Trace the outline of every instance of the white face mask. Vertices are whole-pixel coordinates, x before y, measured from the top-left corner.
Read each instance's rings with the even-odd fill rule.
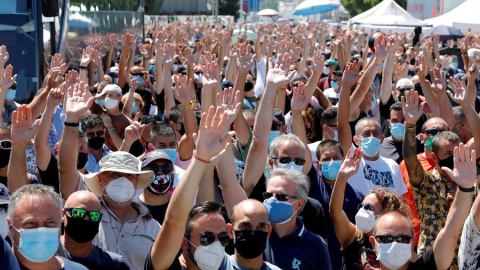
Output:
[[[1,210],[0,211],[0,233],[1,237],[6,238],[9,232],[9,227],[6,218],[7,218],[7,214],[5,210],[3,209]]]
[[[126,178],[125,177],[121,177],[114,180],[110,181],[106,187],[106,195],[112,199],[113,200],[120,203],[125,202],[130,200],[134,197],[135,193],[135,188],[132,182]]]
[[[327,66],[325,66],[323,70],[323,74],[326,75],[328,75],[330,72],[330,68]]]
[[[190,242],[196,249],[194,253],[194,259],[198,266],[202,270],[218,270],[225,256],[225,248],[221,245],[220,241],[216,241],[208,246],[196,246]]]
[[[356,225],[357,228],[365,233],[371,232],[374,227],[375,223],[375,218],[374,213],[363,208],[361,208],[357,213],[355,217]]]
[[[303,171],[303,166],[297,165],[294,162],[294,161],[289,162],[291,163],[285,164],[278,162],[276,166],[276,167],[284,169],[290,169],[295,170],[302,173]]]
[[[375,240],[377,248],[377,259],[384,265],[390,269],[394,270],[398,269],[404,265],[409,261],[412,256],[411,249],[411,243],[406,243],[408,244],[395,242],[389,243],[379,243]]]
[[[110,97],[106,97],[105,100],[104,105],[105,103],[105,108],[108,109],[114,109],[118,104],[118,100],[109,98]]]

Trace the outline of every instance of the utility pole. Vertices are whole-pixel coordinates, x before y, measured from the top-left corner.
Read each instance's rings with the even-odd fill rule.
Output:
[[[218,10],[219,0],[215,0],[215,23],[216,23],[220,22],[218,20],[219,8]]]

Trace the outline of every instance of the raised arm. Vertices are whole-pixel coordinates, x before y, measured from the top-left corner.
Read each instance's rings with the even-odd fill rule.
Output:
[[[58,161],[61,197],[66,200],[70,195],[77,190],[79,179],[79,173],[76,166],[78,157],[78,126],[65,125],[64,128],[59,148],[59,157]],[[79,123],[80,119],[88,110],[94,101],[94,97],[87,98],[88,85],[81,82],[67,89],[67,101],[65,105],[66,109],[66,123]]]
[[[40,120],[36,120],[33,118],[31,109],[25,105],[21,105],[12,115],[11,136],[12,145],[10,159],[8,164],[7,183],[9,189],[12,193],[28,183],[28,179],[26,165],[26,150],[27,146],[39,128]]]
[[[350,222],[346,214],[343,210],[344,195],[348,179],[357,172],[362,155],[361,150],[355,149],[350,159],[351,149],[349,149],[346,155],[346,157],[340,169],[332,191],[329,209],[335,231],[342,248],[346,248],[348,246],[355,240],[357,227],[354,224]]]
[[[292,120],[292,133],[298,136],[302,141],[304,145],[305,149],[305,163],[303,167],[303,172],[306,176],[310,170],[312,166],[312,159],[310,150],[308,146],[308,141],[305,127],[302,115],[302,111],[305,109],[311,98],[311,95],[306,94],[307,86],[302,83],[293,89],[293,97],[291,102]]]
[[[288,82],[292,79],[296,72],[293,72],[288,75],[288,67],[293,61],[291,54],[285,54],[283,55],[279,55],[274,68],[272,62],[266,79],[267,83],[265,92],[257,112],[254,126],[252,143],[247,157],[246,164],[243,176],[243,187],[246,193],[250,194],[263,173],[267,158],[268,152],[268,140],[273,118],[275,98],[280,88],[286,86]]]
[[[446,121],[449,127],[454,127],[454,119],[452,107],[451,103],[447,95],[446,86],[446,81],[444,72],[440,72],[440,69],[436,68],[431,70],[430,69],[431,81],[432,79],[431,87],[432,91],[436,94],[440,110],[440,117]],[[427,86],[429,84],[426,82]]]
[[[163,77],[165,97],[165,115],[168,116],[171,108],[175,105],[174,96],[172,90],[172,86],[173,86],[172,82],[171,73],[171,65],[173,64],[173,60],[174,46],[168,42],[164,47],[162,59],[163,65]]]
[[[380,100],[382,104],[387,104],[392,94],[392,78],[394,67],[395,43],[396,36],[394,37],[389,37],[387,41],[388,56],[387,56],[384,64],[382,76],[382,80],[380,94]]]
[[[126,33],[123,38],[122,46],[122,50],[120,55],[119,64],[119,68],[117,85],[121,87],[123,87],[127,81],[128,79],[128,70],[127,72],[128,61],[130,53],[130,48],[133,42],[135,42],[134,39],[133,35]]]
[[[88,67],[93,57],[93,53],[94,49],[91,47],[86,47],[83,51],[79,66],[80,71],[79,72],[79,77],[81,81],[88,85],[89,82],[88,77]]]
[[[138,87],[138,83],[136,78],[134,78],[130,80],[129,87],[130,85],[129,90],[127,98],[122,110],[122,113],[126,115],[129,118],[131,118],[133,105],[134,101],[134,94]]]
[[[152,247],[151,254],[153,269],[167,269],[176,258],[184,236],[187,219],[202,175],[208,163],[213,159],[217,159],[226,148],[230,147],[230,142],[234,132],[230,132],[222,138],[224,126],[226,122],[226,115],[222,114],[222,108],[217,108],[216,113],[213,106],[209,109],[208,114],[202,114],[199,132],[197,140],[197,147],[194,158],[185,172],[184,179],[188,179],[188,181],[180,181],[170,200],[166,213],[162,229],[158,235]]]
[[[419,104],[418,92],[411,90],[406,93],[406,97],[402,96],[401,99],[403,112],[405,119],[405,134],[402,148],[405,164],[408,174],[410,183],[415,186],[419,186],[423,180],[424,174],[424,170],[417,157],[416,148],[416,124],[423,112],[424,103]]]
[[[433,245],[433,250],[437,269],[448,269],[450,266],[455,255],[456,246],[466,219],[469,214],[474,196],[474,186],[476,182],[476,156],[475,151],[471,151],[461,143],[459,146],[454,148],[454,169],[452,170],[446,167],[441,167],[459,187],[457,190],[453,203],[448,212],[445,226],[439,233]],[[478,209],[479,200],[477,197],[473,210]],[[471,192],[466,190],[471,189]]]
[[[440,107],[438,101],[437,95],[433,92],[431,85],[431,83],[425,78],[425,70],[427,67],[424,56],[422,55],[423,56],[419,56],[417,70],[417,72],[422,89],[423,94],[429,107],[432,112],[429,116],[441,117],[440,116]],[[426,71],[427,75],[429,71]]]
[[[342,77],[341,88],[338,106],[338,121],[337,125],[338,135],[339,142],[344,150],[350,149],[352,144],[352,135],[349,123],[350,111],[350,95],[351,89],[360,78],[361,76],[359,71],[361,64],[356,61],[347,65]]]

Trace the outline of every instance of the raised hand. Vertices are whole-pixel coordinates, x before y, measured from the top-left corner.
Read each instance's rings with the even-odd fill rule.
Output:
[[[448,174],[453,181],[463,188],[469,188],[473,187],[476,182],[476,154],[475,150],[469,151],[469,148],[462,143],[460,145],[455,147],[453,155],[454,159],[454,169],[452,170],[447,167],[442,167],[441,169]]]
[[[184,55],[185,63],[186,65],[193,66],[195,64],[194,60],[194,56],[191,50],[187,48],[188,49],[185,49]]]
[[[446,90],[446,85],[445,74],[444,72],[440,72],[440,69],[436,68],[431,70],[430,69],[430,73],[432,82],[431,86],[432,90],[438,94],[440,93],[444,93]]]
[[[91,106],[94,100],[93,97],[88,98],[87,92],[89,92],[89,88],[87,84],[82,82],[74,84],[74,86],[67,89],[67,93],[66,112],[67,118],[70,121],[78,122],[84,114],[85,115]]]
[[[210,64],[206,64],[204,70],[204,78],[203,82],[204,90],[213,88],[219,84],[219,82],[217,79],[218,70],[218,66],[217,63],[208,63]]]
[[[138,82],[136,78],[134,78],[130,80],[129,85],[130,86],[129,91],[133,91],[133,92],[138,89]]]
[[[99,38],[101,37],[98,37],[94,40],[93,41],[92,46],[94,50],[99,51],[101,51],[103,48],[103,43],[101,39]]]
[[[295,71],[288,74],[288,70],[290,65],[294,62],[292,55],[287,53],[282,55],[280,54],[277,59],[275,65],[271,62],[268,64],[270,65],[266,79],[267,84],[270,84],[278,88],[286,87],[286,86],[291,80],[295,75],[296,73]]]
[[[406,91],[406,97],[404,96],[401,97],[402,106],[403,112],[405,119],[405,123],[408,124],[416,124],[416,123],[421,116],[423,112],[423,108],[426,102],[422,102],[419,107],[419,96],[417,91],[411,90],[410,91]]]
[[[363,155],[361,150],[356,148],[355,148],[353,153],[350,158],[350,156],[352,149],[349,149],[343,162],[339,170],[338,177],[337,175],[337,180],[342,180],[346,181],[349,178],[356,173],[357,173],[362,156]]]
[[[175,95],[175,99],[177,100],[184,106],[188,105],[192,100],[191,91],[191,87],[193,82],[192,79],[188,80],[187,76],[185,76],[181,74],[174,76],[174,79],[175,87],[172,87],[172,91],[173,91]]]
[[[142,135],[145,128],[145,125],[140,124],[140,122],[138,121],[140,114],[141,113],[137,112],[134,120],[130,125],[125,128],[124,141],[129,142],[130,144],[139,139]]]
[[[66,89],[67,89],[74,86],[74,84],[78,82],[79,80],[78,72],[75,70],[70,70],[65,76]]]
[[[256,56],[255,54],[251,57],[250,58],[249,50],[250,46],[246,44],[241,44],[239,49],[237,51],[238,58],[237,60],[237,64],[240,72],[241,71],[248,72],[252,67],[253,66],[253,62]]]
[[[44,86],[42,87],[48,88],[50,89],[59,87],[60,85],[64,80],[63,76],[59,76],[61,73],[61,68],[60,68],[56,67],[58,68],[53,68],[49,70],[49,72],[46,77],[44,81]]]
[[[307,87],[305,84],[301,83],[297,86],[299,87],[294,87],[293,92],[293,97],[291,101],[291,110],[294,111],[301,111],[306,108],[307,105],[310,100],[310,98],[307,94]]]
[[[5,45],[1,45],[3,46],[0,46],[0,68],[2,68],[4,67],[6,62],[7,62],[9,58],[9,54]]]
[[[109,48],[112,48],[113,49],[116,44],[117,40],[116,38],[116,34],[110,34],[108,37],[109,44]]]
[[[35,120],[32,115],[32,109],[25,104],[18,107],[16,111],[14,111],[12,115],[11,132],[11,140],[14,145],[19,144],[25,145],[29,143],[36,133],[40,125],[40,120]]]
[[[17,75],[16,73],[12,78],[13,68],[13,66],[12,65],[8,65],[3,71],[3,73],[1,77],[1,81],[2,89],[5,90],[9,89],[13,84],[16,81]]]
[[[230,87],[224,90],[223,98],[223,102],[220,93],[217,93],[216,97],[217,103],[217,107],[222,107],[224,111],[224,112],[227,116],[227,121],[225,127],[228,129],[235,119],[238,113],[241,109],[241,104],[239,100],[240,94],[239,90],[235,91],[234,91],[232,87]]]
[[[92,50],[92,61],[96,66],[97,68],[102,67],[102,53],[100,51],[96,50]]]
[[[87,67],[90,62],[91,61],[93,57],[93,53],[94,49],[92,47],[88,47],[83,50],[81,59],[80,64],[80,66]]]
[[[50,68],[57,68],[57,67],[61,69],[61,73],[64,74],[68,68],[69,66],[70,65],[66,63],[66,58],[57,53],[53,57],[52,55],[51,61]]]
[[[158,48],[162,48],[164,45],[166,36],[164,31],[158,31],[155,36],[154,46],[158,49]]]
[[[381,35],[378,35],[374,42],[375,46],[375,56],[380,59],[378,60],[384,61],[385,59],[388,55],[388,51],[386,47],[386,39],[384,35],[383,34],[379,34]]]
[[[64,84],[63,88],[57,88],[51,89],[49,93],[47,98],[47,102],[46,106],[50,108],[54,108],[62,102],[63,102],[64,98],[65,86]]]
[[[149,44],[139,44],[139,51],[144,58],[149,58],[150,54],[151,45]]]
[[[105,126],[106,127],[113,126],[111,118],[107,113],[103,113],[101,116],[103,122]]]
[[[196,142],[195,156],[203,160],[214,160],[224,152],[229,146],[232,138],[235,133],[233,130],[223,135],[223,131],[227,121],[227,114],[222,112],[224,108],[211,106],[208,111],[208,113],[203,113],[200,122],[198,136],[194,133],[194,138]]]
[[[173,59],[175,47],[172,44],[168,43],[164,45],[164,52],[162,56],[162,60],[163,64],[169,67],[173,64]]]
[[[453,88],[454,94],[453,94],[449,91],[447,91],[447,93],[453,101],[460,105],[464,105],[469,103],[469,96],[468,98],[469,93],[467,90],[467,86],[466,86],[464,81],[459,79],[456,77],[451,77],[448,81],[449,85]]]
[[[313,53],[312,66],[312,71],[318,73],[322,73],[322,72],[324,68],[325,57],[323,55],[321,51],[316,51]]]
[[[354,63],[349,63],[347,64],[344,72],[342,78],[342,85],[348,88],[350,88],[357,83],[361,76],[360,75],[360,69],[361,63],[357,61],[352,62]]]
[[[133,41],[134,43],[133,35],[129,33],[126,33],[123,38],[122,47],[122,49],[127,49],[131,48]]]

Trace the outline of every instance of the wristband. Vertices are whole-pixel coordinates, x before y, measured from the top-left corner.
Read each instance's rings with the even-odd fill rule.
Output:
[[[468,193],[469,192],[474,192],[475,188],[473,185],[471,188],[464,188],[459,185],[458,188],[460,191]]]
[[[79,66],[79,69],[82,70],[87,70],[88,68],[89,67]]]
[[[405,127],[408,128],[416,128],[416,124],[406,124]]]
[[[64,126],[73,127],[79,127],[79,122],[64,122]]]
[[[185,106],[181,105],[181,109],[184,110],[194,109],[193,108],[193,101],[189,101],[191,102],[189,104]]]
[[[110,131],[114,131],[117,129],[114,127],[112,127],[108,129],[108,133],[112,132]]]
[[[196,155],[196,150],[193,151],[193,156],[199,161],[206,164],[210,164],[211,162],[210,160],[206,161],[208,160],[204,160],[200,158]]]

